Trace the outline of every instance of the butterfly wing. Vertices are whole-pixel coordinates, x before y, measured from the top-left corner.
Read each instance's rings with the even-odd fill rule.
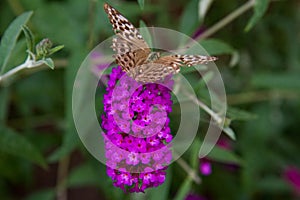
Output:
[[[175,71],[174,68],[170,66],[166,66],[162,64],[159,64],[151,62],[138,66],[140,67],[134,68],[128,72],[128,75],[132,77],[137,81],[147,83],[151,83],[159,81],[163,79],[168,75],[176,73],[176,69]]]
[[[176,54],[174,55],[164,56],[152,62],[159,64],[161,64],[165,66],[171,66],[177,72],[181,71],[180,70],[180,67],[184,66],[188,66],[188,67],[197,65],[202,64],[206,64],[209,62],[211,62],[217,60],[217,58],[212,56],[193,55],[182,55]]]
[[[147,44],[141,35],[135,27],[121,14],[115,9],[106,3],[104,7],[105,12],[107,13],[111,24],[116,35],[116,38],[113,39],[113,43],[112,47],[116,54],[115,56],[117,64],[121,65],[124,71],[128,71],[133,68],[142,64],[146,61],[151,51]]]
[[[209,62],[217,60],[217,58],[216,57],[197,55],[181,55],[175,54],[177,55],[172,55],[160,57],[152,62],[144,64],[135,69],[130,71],[130,76],[134,77],[136,81],[145,82],[155,82],[163,79],[168,75],[177,73],[180,71],[180,67],[184,66],[188,66],[188,67],[200,64],[205,64]]]

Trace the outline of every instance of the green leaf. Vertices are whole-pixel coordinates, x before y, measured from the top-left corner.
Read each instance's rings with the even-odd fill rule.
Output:
[[[36,28],[38,28],[39,32],[42,33],[51,39],[54,43],[59,42],[63,42],[65,46],[73,50],[82,48],[82,45],[86,45],[86,29],[85,24],[82,24],[81,20],[85,20],[83,16],[86,16],[86,13],[81,13],[89,1],[80,1],[81,9],[78,8],[76,11],[71,10],[71,7],[78,5],[79,2],[73,2],[67,6],[64,4],[58,2],[54,2],[46,3],[39,7],[35,12],[35,16],[32,20]],[[80,12],[81,16],[77,16]]]
[[[175,200],[181,200],[185,199],[185,198],[189,192],[191,188],[192,184],[192,178],[189,176],[188,176],[181,185],[174,199]]]
[[[9,94],[10,89],[7,87],[3,87],[5,88],[0,88],[0,126],[5,123],[5,118],[6,120],[7,113]]]
[[[256,23],[260,20],[266,11],[270,2],[270,0],[255,0],[254,9],[254,13],[250,20],[249,21],[245,29],[245,31],[248,31],[253,28]]]
[[[71,171],[70,176],[69,174],[67,185],[70,187],[75,187],[88,185],[95,186],[99,185],[99,181],[100,177],[97,176],[97,173],[95,169],[91,165],[87,163],[79,166]]]
[[[223,127],[223,132],[225,132],[225,134],[229,136],[232,140],[236,140],[236,137],[234,131],[229,127],[225,127],[224,129]]]
[[[207,66],[203,65],[198,65],[196,66],[187,67],[183,67],[180,69],[180,73],[185,74],[191,73],[197,71],[202,70],[200,71],[207,70]]]
[[[199,23],[198,16],[198,0],[192,0],[185,6],[184,11],[180,20],[179,31],[188,35],[192,35],[196,30],[198,26],[199,28],[201,24]],[[186,41],[181,41],[184,42]]]
[[[150,47],[153,45],[152,42],[152,38],[150,33],[148,29],[146,24],[145,24],[143,20],[140,20],[139,24],[140,26],[140,30],[139,30],[142,36],[147,43]]]
[[[55,198],[55,194],[56,194],[54,189],[52,188],[48,188],[50,189],[46,189],[40,190],[36,192],[35,192],[26,198],[24,199],[27,200],[54,200]]]
[[[54,63],[52,59],[50,58],[46,58],[42,60],[44,61],[43,62],[53,70],[55,66],[54,67]]]
[[[25,25],[22,26],[22,32],[23,30],[26,40],[27,44],[27,48],[30,52],[34,53],[34,47],[35,45],[33,33],[32,34],[31,30]]]
[[[124,194],[124,192],[118,188],[112,186],[112,180],[107,176],[106,171],[106,166],[102,164],[98,164],[100,163],[94,159],[89,159],[89,161],[79,166],[74,168],[70,173],[70,174],[67,179],[67,186],[73,188],[81,188],[85,186],[95,187],[100,188],[103,193],[102,195],[107,198],[104,199],[124,199],[124,196],[129,194]]]
[[[23,136],[8,128],[3,126],[0,126],[0,131],[1,135],[0,140],[0,151],[6,153],[26,159],[35,163],[45,168],[47,165],[40,151],[31,143]]]
[[[233,67],[238,64],[238,63],[240,59],[240,55],[238,51],[234,51],[231,56],[231,58],[229,64],[230,67]]]
[[[263,191],[274,192],[282,191],[280,192],[288,192],[290,191],[290,187],[288,183],[283,179],[277,176],[268,176],[270,177],[265,177],[261,179],[261,180],[257,182],[257,186],[255,186]]]
[[[74,127],[72,128],[70,127],[64,135],[63,140],[63,142],[60,148],[59,148],[50,155],[47,160],[50,162],[55,162],[72,152],[77,146],[79,143],[79,141],[77,133],[75,128]]]
[[[146,192],[147,200],[167,199],[170,191],[171,186],[172,174],[171,166],[170,165],[167,171],[167,174],[165,182],[161,185],[155,188],[151,188],[146,190]]]
[[[201,147],[202,143],[198,138],[196,138],[191,146],[191,150],[189,163],[190,163],[192,169],[197,170],[196,172],[198,172],[199,163],[198,154]]]
[[[211,5],[213,1],[214,0],[199,0],[198,7],[198,12],[199,18],[201,22],[203,21],[205,16]]]
[[[16,43],[18,37],[22,29],[22,27],[29,19],[33,12],[31,11],[27,12],[26,12],[16,18],[5,31],[1,40],[0,49],[0,75],[3,74],[4,71],[6,67],[8,61],[11,55],[11,53]]]
[[[246,111],[245,110],[237,109],[239,108],[228,107],[227,112],[227,116],[232,120],[239,120],[243,121],[252,120],[257,118],[257,115],[254,114]]]
[[[72,152],[78,145],[80,141],[78,136],[77,131],[74,125],[72,110],[72,99],[72,95],[74,80],[75,76],[76,76],[79,65],[87,54],[87,53],[84,47],[80,47],[77,51],[73,51],[73,55],[71,57],[69,65],[71,67],[67,67],[66,76],[66,92],[65,90],[66,98],[65,102],[66,104],[66,120],[67,126],[63,137],[63,141],[62,145],[47,159],[51,162],[56,162],[56,161]],[[85,97],[83,93],[82,96],[82,105],[84,105]],[[81,84],[85,84],[84,80]],[[86,78],[91,78],[87,76]]]
[[[193,84],[194,92],[195,90],[197,95],[199,91],[200,90],[205,90],[206,84],[208,82],[214,77],[214,73],[213,71],[209,71],[205,73],[201,79],[199,79],[199,80],[194,86]]]
[[[242,162],[240,158],[232,152],[224,149],[217,146],[216,145],[208,155],[209,158],[213,160],[218,161],[223,163],[234,164],[242,165]]]
[[[53,54],[54,53],[59,51],[64,48],[64,45],[59,45],[55,47],[50,49],[48,55],[47,53],[48,56]]]
[[[259,73],[261,74],[257,74],[252,78],[251,82],[253,86],[257,87],[273,89],[287,89],[291,90],[292,89],[299,90],[300,88],[300,83],[299,74],[295,73],[282,73],[278,74],[274,73],[270,74],[271,73]]]
[[[139,5],[142,10],[144,9],[144,0],[137,0]]]
[[[200,41],[200,45],[211,55],[231,54],[233,54],[235,51],[230,45],[220,40],[216,39],[206,39],[208,40],[204,40]]]

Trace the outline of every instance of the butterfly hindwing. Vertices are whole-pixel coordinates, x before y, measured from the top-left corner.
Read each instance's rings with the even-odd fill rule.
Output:
[[[129,76],[134,77],[135,80],[141,82],[156,82],[162,80],[168,75],[176,73],[176,71],[173,67],[155,63],[151,62],[152,63],[148,63],[141,65],[137,68],[132,69],[128,74]]]

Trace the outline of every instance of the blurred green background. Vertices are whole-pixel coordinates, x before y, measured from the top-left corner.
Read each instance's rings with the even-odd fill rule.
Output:
[[[227,145],[225,150],[219,147],[208,158],[212,168],[212,173],[204,177],[198,169],[197,149],[200,147],[197,139],[187,153],[183,156],[182,161],[195,170],[202,179],[201,184],[196,184],[182,168],[182,163],[173,163],[168,169],[166,182],[160,187],[148,190],[145,194],[126,194],[119,189],[112,186],[112,182],[106,175],[106,168],[89,154],[80,142],[73,124],[71,98],[74,77],[81,63],[90,50],[102,41],[113,34],[111,26],[103,9],[104,1],[92,0],[5,0],[0,2],[0,34],[2,39],[5,31],[13,20],[24,12],[32,10],[33,14],[27,24],[34,34],[36,42],[47,37],[56,45],[62,44],[66,47],[52,56],[56,67],[54,71],[46,67],[19,73],[8,86],[0,85],[0,195],[1,199],[105,199],[185,199],[189,194],[193,194],[195,199],[291,199],[300,199],[300,138],[299,134],[300,110],[300,2],[296,0],[283,0],[276,1],[258,0],[254,6],[249,6],[240,13],[233,12],[242,6],[250,3],[245,0],[214,1],[198,0],[179,0],[175,2],[170,0],[154,1],[117,1],[109,2],[138,27],[142,19],[147,25],[173,29],[192,36],[196,33],[207,33],[216,23],[221,21],[221,27],[207,37],[197,38],[210,54],[219,56],[217,65],[222,75],[226,89],[229,108],[228,119],[232,120],[230,127],[234,130],[236,141],[231,140],[225,133],[221,138]],[[26,38],[21,34],[13,50],[3,73],[24,62],[26,55]],[[212,2],[207,12],[202,16],[199,7],[204,2]],[[206,97],[205,86],[200,86],[201,91],[196,91],[200,99]],[[229,14],[235,15],[234,20],[229,23],[223,18]],[[192,79],[192,83],[199,90],[200,80]],[[203,126],[199,131],[199,138],[207,125],[204,119]],[[179,118],[175,113],[169,117],[175,121]]]

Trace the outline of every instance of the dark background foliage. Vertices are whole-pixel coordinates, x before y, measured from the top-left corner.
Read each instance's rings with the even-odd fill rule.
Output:
[[[299,153],[300,149],[299,129],[300,115],[300,42],[300,4],[298,0],[270,1],[262,18],[250,28],[248,23],[261,11],[250,9],[209,37],[214,40],[207,45],[209,53],[218,55],[217,65],[224,81],[230,110],[228,116],[232,121],[230,127],[235,131],[236,141],[231,141],[225,133],[221,139],[228,140],[231,146],[230,151],[217,151],[210,157],[213,171],[211,175],[202,177],[202,184],[195,184],[178,163],[169,166],[166,183],[162,186],[148,191],[141,195],[132,195],[132,199],[181,199],[189,193],[197,194],[210,199],[297,199],[297,195],[290,182],[284,179],[284,171],[291,166],[300,167]],[[35,35],[37,41],[46,37],[51,39],[54,44],[63,44],[66,48],[52,56],[56,66],[55,71],[45,67],[40,70],[28,70],[19,74],[9,86],[0,88],[0,199],[65,199],[66,195],[71,199],[129,199],[131,196],[112,186],[112,182],[106,175],[105,166],[97,161],[85,150],[78,137],[73,124],[71,105],[71,98],[74,77],[81,63],[89,51],[97,44],[113,34],[111,26],[103,9],[103,1],[91,0],[87,1],[77,0],[8,0],[0,2],[0,33],[1,37],[14,18],[29,10],[35,12],[27,24]],[[114,6],[137,26],[142,19],[148,26],[162,27],[177,30],[192,36],[200,27],[205,31],[243,4],[247,3],[247,0],[214,1],[204,19],[198,20],[198,0],[160,1],[144,1],[144,9],[135,1],[110,2]],[[23,62],[26,57],[26,43],[25,38],[22,34],[12,52],[5,72]],[[198,160],[195,153],[199,145],[198,139],[183,157],[184,161],[198,172]],[[206,93],[201,91],[199,95],[205,99]],[[175,122],[178,116],[174,113],[171,117]],[[195,80],[192,84],[197,85],[199,80]],[[245,31],[246,25],[250,30]]]

